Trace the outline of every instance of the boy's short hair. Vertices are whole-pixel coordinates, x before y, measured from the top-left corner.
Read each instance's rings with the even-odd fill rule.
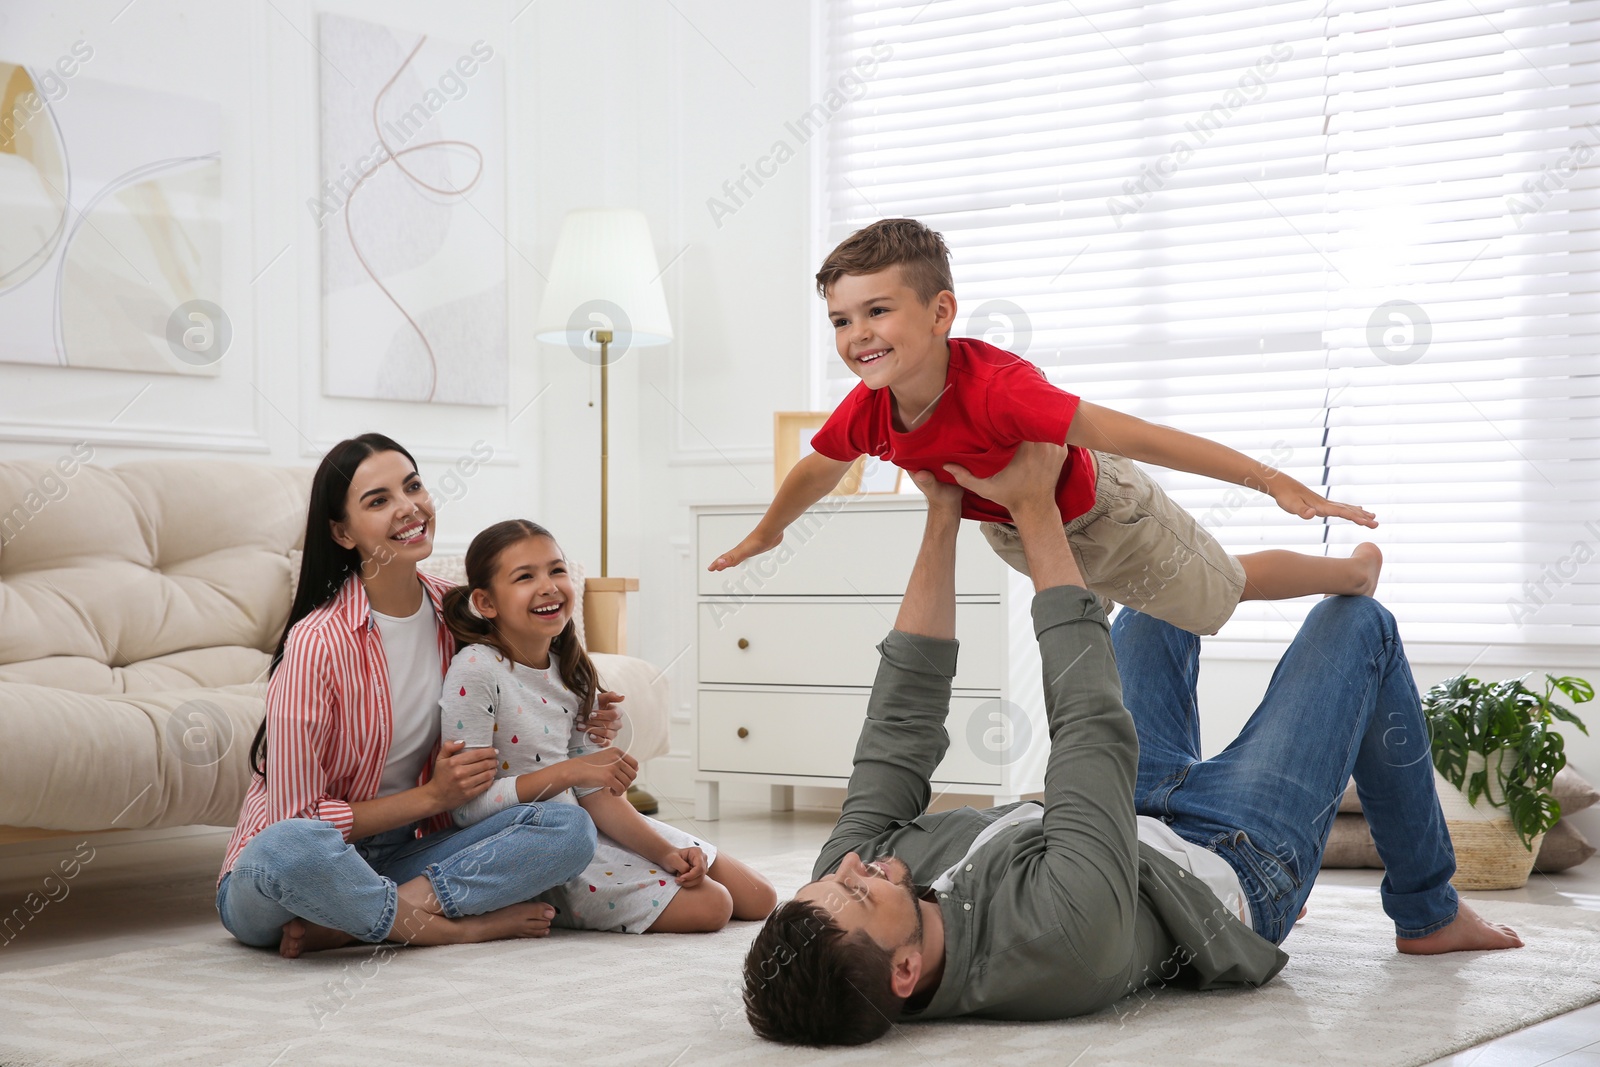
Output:
[[[953,291],[948,248],[941,235],[914,219],[900,218],[879,220],[856,232],[838,245],[826,258],[816,277],[818,293],[825,299],[831,286],[842,276],[872,274],[898,265],[905,283],[926,307],[942,291]]]

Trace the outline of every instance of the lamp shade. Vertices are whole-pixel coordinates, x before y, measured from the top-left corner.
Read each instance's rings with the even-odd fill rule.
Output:
[[[644,214],[636,209],[586,208],[569,211],[564,219],[537,319],[536,338],[541,341],[574,345],[586,343],[589,329],[612,329],[617,353],[628,347],[666,344],[674,339],[650,231]]]

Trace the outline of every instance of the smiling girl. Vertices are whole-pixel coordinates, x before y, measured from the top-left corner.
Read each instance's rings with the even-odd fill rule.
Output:
[[[366,433],[333,446],[313,475],[297,592],[270,668],[264,719],[250,750],[252,779],[220,872],[216,902],[224,927],[246,946],[276,946],[285,958],[359,941],[440,944],[547,935],[554,908],[529,899],[583,870],[594,850],[594,824],[580,808],[555,804],[515,804],[466,829],[455,829],[447,813],[486,791],[495,777],[491,756],[440,743],[438,700],[441,676],[455,651],[455,639],[442,620],[441,601],[452,584],[416,569],[432,551],[435,509],[409,452],[386,436]],[[591,739],[609,741],[619,716],[609,706],[595,713]]]
[[[776,902],[774,889],[763,876],[685,831],[639,814],[624,796],[637,773],[638,763],[626,753],[590,746],[577,726],[596,701],[599,684],[595,667],[576,637],[574,590],[561,549],[547,530],[527,520],[509,520],[489,527],[472,540],[465,562],[468,583],[445,597],[445,617],[461,645],[448,673],[441,702],[441,734],[496,757],[497,779],[490,788],[452,811],[458,825],[475,827],[511,805],[539,801],[582,806],[600,831],[593,859],[581,874],[540,897],[557,908],[556,925],[631,933],[714,931],[731,919],[764,919]]]

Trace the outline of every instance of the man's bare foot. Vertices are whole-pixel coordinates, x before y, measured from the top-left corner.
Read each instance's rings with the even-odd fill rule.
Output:
[[[1492,950],[1522,947],[1523,943],[1514,930],[1504,925],[1491,923],[1479,916],[1463,902],[1459,906],[1457,917],[1446,927],[1420,938],[1396,938],[1397,948],[1401,953],[1423,955],[1463,951]]]
[[[290,959],[296,958],[304,953],[341,947],[356,942],[357,938],[343,931],[322,926],[297,917],[283,924],[279,950],[280,956]]]

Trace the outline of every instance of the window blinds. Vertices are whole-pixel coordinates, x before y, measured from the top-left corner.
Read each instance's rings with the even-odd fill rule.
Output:
[[[952,245],[959,333],[987,339],[1039,363],[1057,384],[1089,400],[1219,441],[1277,467],[1334,499],[1370,507],[1383,525],[1373,532],[1340,520],[1300,521],[1253,491],[1158,467],[1149,471],[1235,554],[1276,547],[1344,557],[1359,540],[1376,540],[1387,557],[1379,596],[1400,618],[1408,640],[1487,647],[1537,644],[1594,645],[1600,637],[1600,37],[1600,4],[1489,0],[1153,3],[824,0],[824,76],[832,85],[869,51],[882,58],[861,95],[836,111],[828,126],[818,194],[822,251],[880,216],[919,217]],[[1316,599],[1241,605],[1222,640],[1285,641]],[[855,382],[834,354],[819,301],[822,397],[830,408]]]

